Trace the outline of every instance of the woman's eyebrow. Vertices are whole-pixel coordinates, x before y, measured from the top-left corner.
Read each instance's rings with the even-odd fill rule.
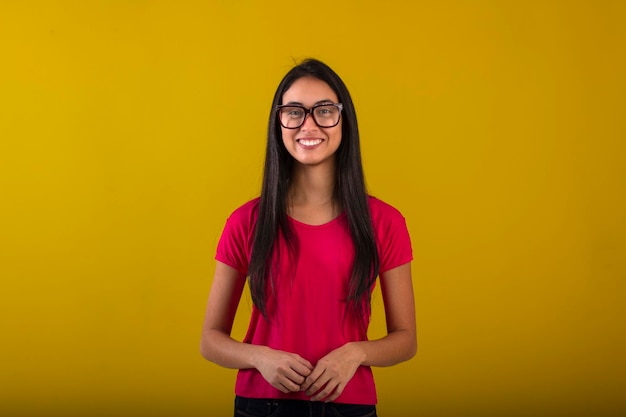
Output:
[[[314,105],[316,105],[324,103],[333,103],[333,100],[329,99],[323,99],[314,103]],[[304,105],[300,102],[294,101],[290,101],[284,104],[291,105],[298,105],[302,106]]]

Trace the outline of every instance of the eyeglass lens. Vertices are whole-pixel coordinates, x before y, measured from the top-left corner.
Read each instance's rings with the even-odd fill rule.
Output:
[[[288,128],[298,128],[303,124],[306,116],[309,112],[305,108],[297,106],[280,107],[279,113],[280,121],[282,126]],[[322,106],[317,106],[312,109],[312,115],[316,123],[320,127],[332,127],[338,124],[340,114],[340,110],[334,105],[320,105]]]

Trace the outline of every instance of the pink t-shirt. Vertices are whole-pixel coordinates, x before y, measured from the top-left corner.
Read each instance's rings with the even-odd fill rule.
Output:
[[[346,215],[343,214],[328,223],[316,226],[308,225],[289,218],[300,246],[299,251],[294,259],[289,258],[286,243],[279,239],[279,271],[275,284],[275,299],[268,301],[268,308],[272,312],[269,320],[264,319],[258,310],[253,306],[249,327],[244,342],[299,354],[315,366],[316,362],[331,351],[349,342],[367,340],[368,317],[357,318],[347,313],[346,304],[348,285],[354,254]],[[369,196],[369,203],[380,260],[380,274],[412,260],[411,242],[404,218],[398,210],[378,199]],[[217,248],[216,259],[247,275],[259,202],[258,198],[245,204],[233,212],[227,221]],[[271,386],[256,369],[241,369],[238,373],[235,389],[236,395],[253,398],[299,399],[310,400],[303,392],[283,393]],[[376,404],[377,400],[373,376],[370,367],[360,366],[335,403]]]

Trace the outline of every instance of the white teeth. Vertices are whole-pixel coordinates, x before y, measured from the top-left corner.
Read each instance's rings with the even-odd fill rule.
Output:
[[[317,139],[309,140],[305,139],[301,139],[300,138],[299,143],[305,146],[314,146],[319,144],[323,141],[321,139]]]

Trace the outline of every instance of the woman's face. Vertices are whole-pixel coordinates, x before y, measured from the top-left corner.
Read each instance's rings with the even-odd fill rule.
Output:
[[[325,128],[320,128],[313,119],[312,115],[308,114],[303,125],[295,129],[288,129],[281,126],[283,143],[290,154],[297,162],[303,165],[313,166],[328,163],[334,164],[334,155],[341,142],[342,136],[342,119],[335,127]],[[304,77],[297,79],[283,95],[282,104],[295,104],[303,106],[308,109],[318,104],[339,102],[337,96],[327,83],[314,77]]]

